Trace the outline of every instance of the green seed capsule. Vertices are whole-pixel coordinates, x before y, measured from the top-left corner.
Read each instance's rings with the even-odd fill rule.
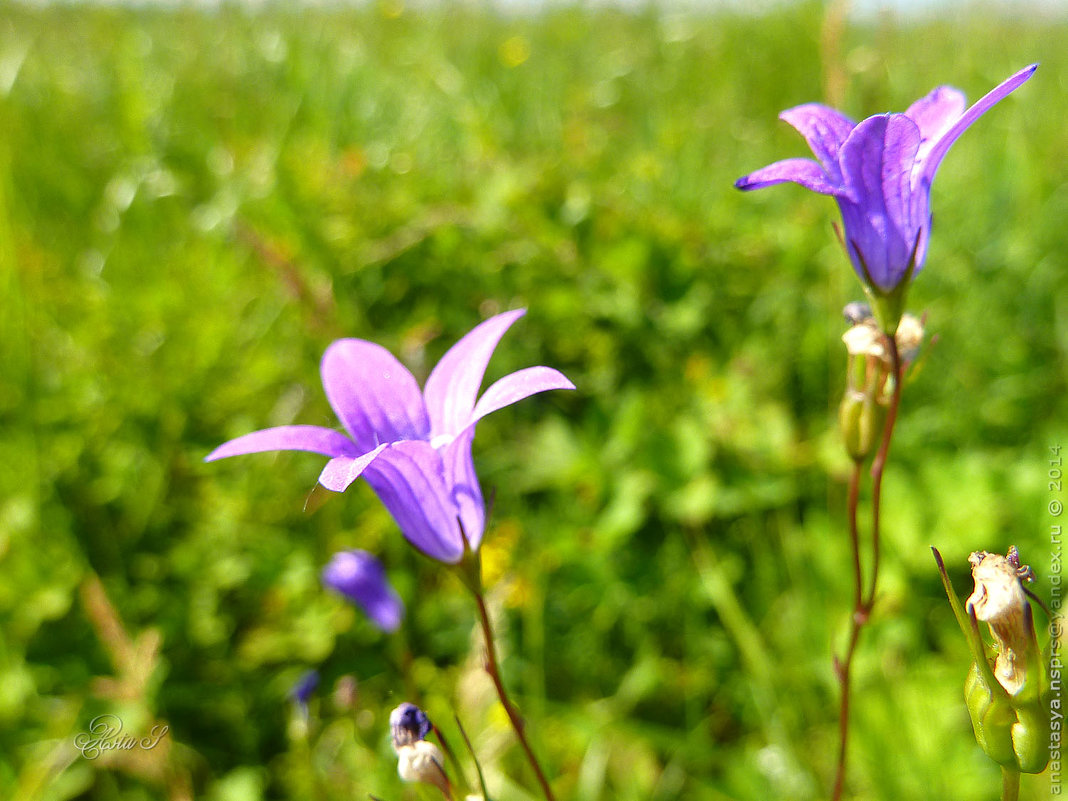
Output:
[[[868,395],[848,389],[839,407],[839,424],[845,447],[850,457],[856,461],[862,461],[868,458],[879,444],[887,414],[887,407]]]

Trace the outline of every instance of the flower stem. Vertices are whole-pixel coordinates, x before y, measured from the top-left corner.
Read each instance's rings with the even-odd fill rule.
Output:
[[[1021,775],[1019,771],[1009,767],[1002,766],[1002,772],[1003,784],[1001,797],[1002,801],[1018,801],[1020,788],[1020,779]]]
[[[885,336],[891,360],[891,372],[894,382],[890,403],[884,427],[882,442],[871,467],[872,485],[872,573],[870,587],[865,603],[869,610],[873,604],[878,576],[880,552],[880,507],[882,479],[900,403],[903,375],[900,355],[895,336]]]
[[[844,790],[848,745],[852,663],[863,627],[869,621],[875,600],[879,567],[880,547],[880,510],[882,479],[900,403],[902,376],[901,360],[894,335],[885,335],[891,362],[891,375],[894,382],[880,447],[874,458],[871,469],[872,483],[872,523],[871,527],[872,567],[869,586],[865,593],[861,567],[857,515],[861,469],[861,462],[857,459],[851,472],[847,502],[847,513],[853,562],[854,584],[854,607],[851,619],[849,639],[844,659],[835,658],[835,669],[841,688],[839,719],[839,746],[835,780],[831,797],[832,801],[840,801]]]
[[[847,753],[849,719],[851,666],[863,621],[860,619],[863,612],[863,579],[861,570],[857,513],[862,461],[856,460],[850,475],[847,503],[847,513],[854,573],[854,609],[851,618],[850,637],[844,660],[835,659],[835,669],[841,688],[841,695],[839,715],[839,746],[835,781],[832,793],[832,801],[839,801],[843,792]]]
[[[491,622],[481,587],[468,585],[475,597],[486,647],[486,663],[485,668],[495,686],[498,696],[540,785],[543,793],[547,801],[555,801],[550,785],[525,735],[525,725],[518,712],[510,700],[500,674]]]

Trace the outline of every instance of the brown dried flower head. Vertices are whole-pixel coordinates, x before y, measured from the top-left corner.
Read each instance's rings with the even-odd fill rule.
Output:
[[[976,588],[967,601],[967,609],[978,621],[987,622],[998,649],[994,669],[995,677],[1010,696],[1017,694],[1025,683],[1027,667],[1027,654],[1034,639],[1034,633],[1030,607],[1021,582],[1033,578],[1030,567],[1020,566],[1018,553],[1014,545],[1006,557],[983,551],[972,553],[969,559]]]

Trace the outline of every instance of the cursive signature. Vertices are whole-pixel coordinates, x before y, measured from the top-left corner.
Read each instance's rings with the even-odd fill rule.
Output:
[[[123,721],[113,714],[105,714],[96,717],[90,721],[88,731],[75,736],[74,745],[86,759],[94,760],[103,752],[115,750],[130,750],[138,748],[148,750],[154,748],[170,729],[167,724],[158,724],[153,727],[147,736],[139,737],[123,734]]]

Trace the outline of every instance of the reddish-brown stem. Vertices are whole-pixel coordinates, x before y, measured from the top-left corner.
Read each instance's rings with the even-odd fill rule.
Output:
[[[839,747],[835,780],[831,797],[832,801],[840,801],[844,789],[848,744],[851,680],[851,668],[862,628],[868,622],[874,605],[879,566],[880,542],[880,507],[882,480],[900,402],[902,379],[901,361],[895,337],[885,336],[891,359],[891,373],[894,383],[880,446],[871,466],[872,486],[872,568],[868,590],[864,592],[860,560],[857,516],[861,463],[857,460],[851,473],[847,503],[847,513],[854,568],[854,607],[851,619],[849,639],[844,659],[835,659],[835,667],[841,690],[839,718]]]
[[[494,684],[501,703],[504,708],[519,741],[535,774],[547,801],[555,801],[551,788],[543,772],[525,735],[524,724],[518,712],[509,699],[499,669],[490,617],[481,591],[471,588],[479,610],[481,628],[484,636],[486,649],[486,670]]]
[[[832,795],[833,801],[838,801],[843,790],[847,751],[850,701],[850,680],[852,659],[858,641],[862,623],[860,619],[863,609],[863,580],[861,568],[857,513],[862,462],[856,460],[850,475],[847,503],[847,513],[854,572],[854,608],[851,621],[849,642],[844,660],[835,659],[835,668],[841,688],[841,695],[839,717],[839,746],[836,775]]]

